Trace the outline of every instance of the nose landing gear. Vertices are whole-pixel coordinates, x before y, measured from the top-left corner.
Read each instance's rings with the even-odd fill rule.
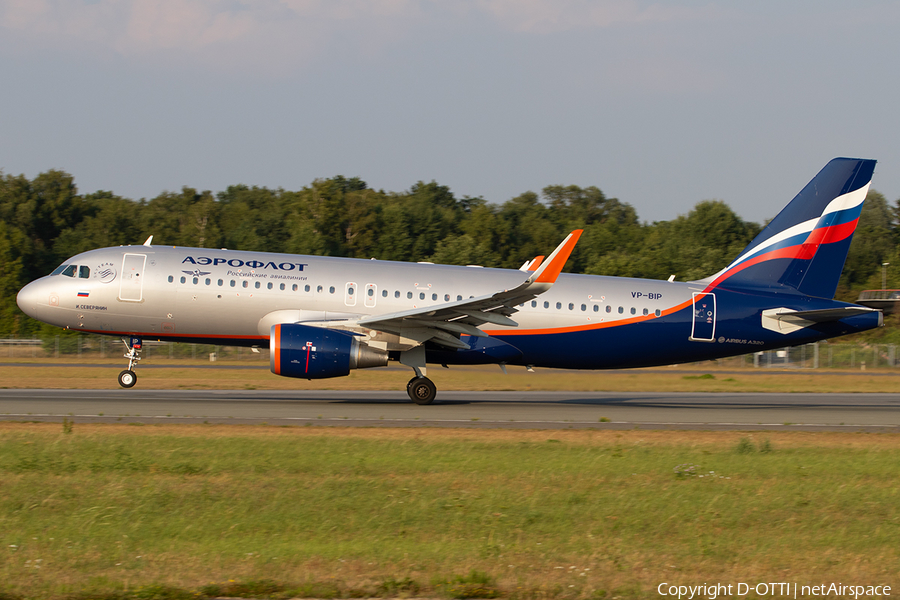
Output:
[[[132,337],[128,342],[123,338],[123,342],[128,350],[124,356],[129,359],[128,368],[120,372],[118,376],[118,382],[121,387],[126,388],[131,388],[137,383],[137,376],[134,370],[136,363],[142,359],[139,355],[142,345],[142,339]]]

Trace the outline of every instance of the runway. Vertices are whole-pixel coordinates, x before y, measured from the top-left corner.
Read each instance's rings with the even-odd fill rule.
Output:
[[[0,389],[0,421],[60,421],[65,417],[77,422],[213,423],[285,425],[504,428],[541,429],[631,429],[784,430],[900,432],[900,394],[640,393],[600,392],[440,392],[438,404],[417,407],[401,392],[335,391],[198,390],[26,390]]]

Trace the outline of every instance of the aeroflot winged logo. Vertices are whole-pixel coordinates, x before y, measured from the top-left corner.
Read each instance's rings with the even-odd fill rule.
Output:
[[[305,263],[282,262],[253,260],[243,260],[235,258],[209,257],[197,257],[187,256],[182,262],[182,264],[188,263],[196,265],[213,265],[211,266],[226,265],[232,267],[248,267],[254,269],[264,269],[278,271],[302,271],[309,265]]]

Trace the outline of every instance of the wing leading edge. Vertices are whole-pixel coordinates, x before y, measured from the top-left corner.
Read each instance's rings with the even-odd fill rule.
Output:
[[[361,327],[398,335],[421,343],[432,341],[449,348],[469,349],[468,345],[458,339],[461,334],[482,337],[488,337],[478,326],[485,324],[515,327],[519,324],[509,317],[518,310],[517,306],[529,301],[550,289],[557,279],[574,248],[583,230],[572,231],[546,260],[521,284],[513,288],[478,297],[399,312],[362,318],[356,323]]]

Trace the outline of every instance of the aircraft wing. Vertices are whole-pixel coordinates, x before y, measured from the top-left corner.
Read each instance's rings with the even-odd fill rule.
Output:
[[[482,296],[410,310],[362,318],[357,323],[362,327],[400,335],[421,342],[432,341],[451,348],[468,349],[468,345],[458,340],[461,334],[483,337],[488,335],[477,327],[485,323],[513,327],[519,325],[509,316],[518,311],[517,306],[529,301],[550,289],[562,270],[583,230],[575,230],[567,236],[548,258],[521,284],[513,288]]]

